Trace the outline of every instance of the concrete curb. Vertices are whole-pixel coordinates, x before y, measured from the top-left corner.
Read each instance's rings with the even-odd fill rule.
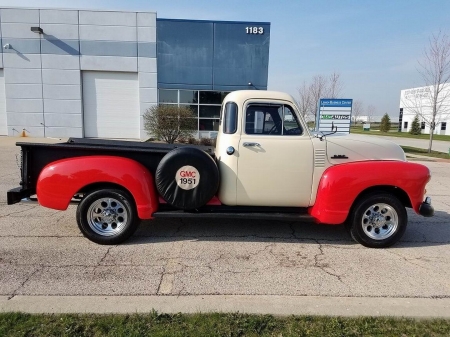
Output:
[[[10,299],[5,296],[0,297],[0,312],[53,313],[95,313],[99,314],[116,313],[145,313],[154,310],[164,313],[235,312],[258,314],[287,315],[319,315],[342,316],[381,316],[427,318],[450,318],[450,298],[439,299],[423,298],[382,298],[360,297],[275,296],[221,295],[192,295],[188,296],[16,296]]]

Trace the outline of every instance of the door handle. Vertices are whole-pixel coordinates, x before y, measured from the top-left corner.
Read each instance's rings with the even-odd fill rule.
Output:
[[[258,147],[262,146],[258,143],[254,142],[244,142],[243,145],[245,147],[252,147],[256,146]]]

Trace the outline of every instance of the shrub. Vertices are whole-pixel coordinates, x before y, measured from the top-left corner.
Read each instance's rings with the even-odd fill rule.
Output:
[[[146,110],[143,116],[144,122],[144,128],[149,135],[155,137],[159,140],[172,144],[179,138],[190,138],[196,130],[197,126],[196,116],[190,108],[185,106],[167,105],[155,105]]]
[[[417,135],[421,134],[421,125],[419,120],[419,116],[416,114],[415,118],[413,119],[409,133],[413,135]]]
[[[385,113],[381,120],[380,127],[380,131],[383,132],[387,132],[389,131],[391,127],[391,123],[389,115],[386,113]]]

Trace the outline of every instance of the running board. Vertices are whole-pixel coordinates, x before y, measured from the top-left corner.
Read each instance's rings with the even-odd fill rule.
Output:
[[[216,218],[239,219],[267,220],[295,221],[306,222],[315,222],[314,218],[308,214],[288,213],[278,213],[248,212],[242,213],[220,212],[187,212],[180,210],[175,211],[165,211],[152,213],[154,218]]]

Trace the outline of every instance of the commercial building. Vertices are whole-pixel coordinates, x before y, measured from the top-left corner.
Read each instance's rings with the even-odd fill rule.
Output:
[[[422,133],[426,134],[430,134],[430,124],[432,120],[432,116],[433,86],[425,86],[409,89],[401,90],[400,101],[399,126],[399,131],[404,132],[410,132],[413,120],[417,114],[419,117],[419,122],[421,125]],[[450,135],[450,96],[448,92],[450,89],[450,85],[446,84],[438,99],[439,111],[435,120],[436,126],[433,134],[446,135]]]
[[[37,137],[88,137],[144,139],[148,137],[144,129],[142,116],[149,107],[158,103],[189,105],[198,116],[198,136],[209,137],[218,127],[221,100],[230,91],[242,89],[267,89],[270,35],[270,22],[237,22],[161,19],[153,12],[136,12],[48,9],[0,8],[1,43],[2,47],[0,62],[0,135],[17,135],[24,131],[27,135]]]

